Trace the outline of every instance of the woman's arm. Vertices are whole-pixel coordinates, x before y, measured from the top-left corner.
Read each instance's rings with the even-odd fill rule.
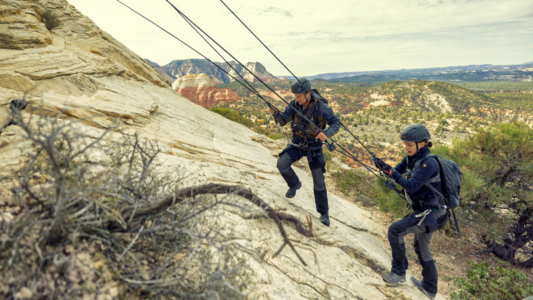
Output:
[[[404,163],[404,161],[394,168],[398,172],[393,172],[392,176],[396,182],[406,190],[408,194],[415,192],[427,183],[438,170],[438,166],[437,162],[433,159],[428,158],[423,160],[412,176],[409,180],[403,177],[400,172],[396,168]],[[405,171],[405,165],[404,168]]]

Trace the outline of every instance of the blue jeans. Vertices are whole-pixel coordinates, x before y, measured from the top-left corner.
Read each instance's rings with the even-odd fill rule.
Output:
[[[323,214],[328,212],[328,205],[327,192],[324,180],[325,162],[321,148],[311,152],[312,160],[309,165],[312,175],[314,187],[313,185],[316,208],[319,213]],[[299,179],[291,166],[295,162],[308,155],[307,150],[303,150],[299,148],[290,145],[279,154],[279,158],[277,162],[277,167],[290,188],[293,188],[299,181]]]

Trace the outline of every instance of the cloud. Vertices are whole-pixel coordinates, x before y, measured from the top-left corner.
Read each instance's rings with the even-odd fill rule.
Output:
[[[274,15],[278,14],[282,15],[286,17],[292,18],[292,14],[289,11],[274,7],[268,7],[266,10],[257,12],[257,15]]]
[[[225,0],[226,4],[297,74],[308,75],[330,72],[355,71],[486,63],[518,63],[531,60],[533,49],[533,0],[386,0],[375,1],[357,0],[338,0],[330,2],[313,0],[301,1],[272,0],[264,1]],[[134,51],[160,64],[164,64],[176,59],[195,58],[199,56],[115,2],[106,0],[68,0],[105,30]],[[241,61],[261,61],[273,74],[289,74],[230,13],[220,2],[208,0],[182,1],[170,0],[181,10]],[[137,9],[215,61],[221,60],[190,27],[163,1],[159,2],[136,0],[128,0],[128,4]]]

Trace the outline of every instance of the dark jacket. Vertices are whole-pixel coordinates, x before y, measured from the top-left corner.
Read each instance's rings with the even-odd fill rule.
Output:
[[[282,127],[292,120],[295,124],[292,126],[293,136],[293,141],[297,142],[302,139],[313,140],[317,137],[318,133],[317,130],[306,121],[299,117],[292,107],[296,108],[301,113],[309,119],[316,125],[323,130],[326,136],[330,137],[337,133],[340,127],[340,122],[336,116],[333,113],[332,109],[324,102],[320,103],[317,99],[319,96],[312,92],[310,103],[305,111],[303,110],[303,106],[298,104],[294,99],[291,101],[289,106],[287,106],[284,112],[280,114],[280,118],[276,118],[276,120]],[[330,126],[325,131],[326,124]]]
[[[395,167],[392,176],[397,183],[404,188],[413,201],[426,201],[435,198],[433,191],[425,185],[432,178],[439,174],[439,166],[436,160],[432,157],[426,158],[426,156],[430,154],[430,150],[426,145],[411,157],[407,156]],[[422,160],[419,166],[413,174],[411,178],[407,179],[402,176],[408,169],[411,170],[414,168],[415,162],[422,159]],[[441,193],[442,193],[441,184],[439,181],[434,183],[429,183]]]

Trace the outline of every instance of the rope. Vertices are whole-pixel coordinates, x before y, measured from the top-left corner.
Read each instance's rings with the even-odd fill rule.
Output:
[[[212,45],[200,34],[200,32],[206,36],[212,41],[233,59],[237,62],[260,82],[277,96],[285,103],[293,109],[297,115],[307,122],[315,129],[320,133],[324,133],[323,130],[311,121],[303,114],[300,112],[292,105],[283,98],[278,93],[251,71],[235,57],[229,52],[221,45],[195,23],[191,20],[182,12],[168,0],[165,0],[168,4],[172,6],[176,11],[183,18],[192,26],[193,26],[199,30],[194,30],[214,49]],[[332,138],[330,136],[329,138],[332,142],[346,151],[341,145]],[[321,106],[323,104],[321,101],[317,100]],[[342,123],[339,119],[339,123],[346,128]],[[371,152],[365,147],[371,154],[375,157],[372,152]],[[349,133],[355,137],[351,132]],[[215,50],[219,55],[219,52]],[[359,164],[361,162],[358,160]]]
[[[224,6],[228,9],[251,34],[266,48],[277,60],[298,82],[302,83],[298,77],[275,55],[266,44],[264,44],[262,40],[249,28],[223,0],[220,0]],[[377,158],[374,153],[367,148],[341,121],[339,117],[339,122],[344,129],[357,141],[361,144],[366,151],[371,155],[374,160],[378,159]],[[323,103],[319,101],[321,106],[325,105]]]
[[[215,66],[223,72],[242,85],[265,102],[271,108],[275,110],[280,111],[276,107],[262,97],[255,89],[251,89],[245,85],[232,75],[221,67],[191,46],[186,43],[168,31],[140,13],[135,10],[119,0],[115,0],[133,12],[152,24],[162,30],[181,43],[202,57]]]
[[[228,72],[195,49],[159,25],[119,0],[115,0],[141,17],[171,36],[195,52],[215,66],[265,102],[269,107],[278,112],[280,111],[268,101],[262,97],[256,89],[244,79],[240,73],[236,71],[234,67],[212,46],[198,30],[199,30],[229,55],[266,87],[269,89],[296,112],[299,116],[317,129],[322,133],[324,132],[283,98],[274,90],[264,82],[239,61],[206,33],[171,3],[167,0],[164,0],[171,5],[187,22],[210,46],[244,81],[246,85]],[[376,173],[373,168],[361,161],[338,143],[333,138],[329,137],[330,140],[339,147],[338,152],[347,156],[363,166],[372,174],[384,182],[386,186],[396,191],[401,198],[405,199],[401,192],[395,186],[391,187],[390,181],[384,179]],[[458,218],[459,221],[475,230],[493,238],[495,240],[513,249],[518,253],[521,253],[533,258],[532,249],[527,247],[523,243],[518,244],[532,252],[524,252],[489,234]],[[228,9],[261,43],[292,75],[296,79],[301,82],[290,70],[246,25],[222,0],[220,0]],[[347,131],[376,159],[377,157],[339,120],[342,127]],[[460,215],[481,226],[488,229],[493,232],[498,234],[505,238],[504,236],[458,212],[456,212]],[[321,101],[317,99],[320,105],[324,105]]]
[[[533,258],[533,255],[530,253],[533,252],[530,248],[526,248],[531,251],[529,252],[524,252],[519,250],[519,249],[508,244],[504,241],[496,238],[490,234],[487,233],[482,230],[477,228],[473,226],[467,222],[458,218],[458,221],[472,228],[477,231],[482,233],[493,238],[494,240],[499,242],[513,249],[518,253],[520,253],[530,257],[531,258]]]
[[[263,43],[261,39],[255,35],[255,34],[241,19],[227,6],[224,1],[220,0],[225,7],[231,12],[250,33],[267,49],[285,68],[289,73],[301,83],[301,81],[296,76],[269,48]]]
[[[505,239],[505,238],[509,238],[509,237],[495,231],[487,226],[484,225],[480,223],[473,219],[472,219],[465,215],[457,211],[456,212],[456,213],[474,223],[500,236]],[[517,244],[523,248],[524,248],[532,252],[533,252],[533,249],[528,247],[524,244],[518,241],[514,241],[512,242]],[[490,236],[494,239],[497,240],[493,235],[487,234],[486,235]]]

